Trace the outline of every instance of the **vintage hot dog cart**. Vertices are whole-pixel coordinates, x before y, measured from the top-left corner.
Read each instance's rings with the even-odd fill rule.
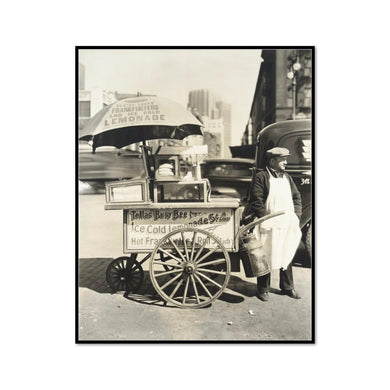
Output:
[[[111,262],[106,272],[107,280],[112,289],[134,292],[141,286],[143,279],[142,263],[149,260],[149,276],[156,291],[165,301],[183,308],[198,308],[208,305],[222,294],[229,282],[231,267],[229,253],[238,252],[240,235],[255,224],[240,229],[240,214],[239,201],[234,199],[210,199],[210,183],[197,175],[193,180],[188,174],[183,178],[180,174],[180,163],[178,155],[165,155],[151,156],[148,147],[144,146],[144,157],[148,160],[147,169],[155,174],[142,179],[112,182],[106,184],[106,210],[123,210],[123,251],[127,256],[120,257]],[[143,255],[143,259],[139,262],[136,257]],[[255,222],[260,223],[264,218]]]
[[[100,110],[85,126],[80,133],[79,140],[91,142],[93,152],[100,146],[110,145],[118,148],[141,142],[145,173],[142,178],[106,183],[106,210],[123,210],[123,251],[125,255],[112,261],[106,272],[107,281],[114,291],[136,292],[143,282],[142,264],[148,261],[151,281],[157,293],[166,301],[183,308],[204,307],[220,296],[228,284],[231,270],[229,254],[239,251],[239,236],[252,225],[239,229],[240,217],[239,201],[232,199],[214,200],[210,199],[210,186],[208,180],[201,178],[199,164],[193,172],[185,167],[177,154],[156,154],[145,141],[160,139],[183,139],[191,135],[202,135],[202,124],[188,111],[176,103],[161,97],[140,95],[118,101]],[[136,260],[139,255],[143,257],[141,261]]]

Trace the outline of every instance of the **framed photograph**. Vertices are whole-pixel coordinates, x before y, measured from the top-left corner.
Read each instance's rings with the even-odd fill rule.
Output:
[[[76,237],[76,343],[315,343],[314,169],[315,119],[315,50],[314,46],[188,47],[170,46],[128,47],[76,46],[75,51],[76,155],[76,202],[78,214]],[[166,147],[170,155],[158,153]]]

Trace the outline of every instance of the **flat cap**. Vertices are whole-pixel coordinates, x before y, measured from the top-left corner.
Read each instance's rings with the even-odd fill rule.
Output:
[[[269,158],[274,157],[282,157],[291,155],[288,149],[286,148],[278,147],[274,147],[274,148],[267,150],[266,153]]]

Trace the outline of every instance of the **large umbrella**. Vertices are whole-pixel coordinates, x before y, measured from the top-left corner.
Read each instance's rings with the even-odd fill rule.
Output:
[[[136,97],[124,99],[116,102],[104,108],[88,121],[84,128],[80,133],[79,140],[92,140],[94,150],[100,146],[115,146],[119,148],[134,143],[148,140],[168,138],[177,139],[182,139],[190,135],[203,135],[201,127],[203,126],[190,112],[180,105],[168,99],[155,96],[140,96]]]

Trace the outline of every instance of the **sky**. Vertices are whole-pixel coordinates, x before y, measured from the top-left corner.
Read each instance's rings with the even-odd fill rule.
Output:
[[[173,50],[169,49],[128,49],[116,50],[93,49],[79,51],[79,60],[85,67],[85,89],[97,87],[122,93],[132,93],[153,94],[169,98],[187,107],[189,91],[195,89],[208,89],[217,95],[224,101],[231,104],[232,116],[231,145],[240,145],[242,135],[248,120],[261,62],[261,50],[252,49],[248,50],[242,49],[235,50],[219,49],[200,50],[177,49]]]

